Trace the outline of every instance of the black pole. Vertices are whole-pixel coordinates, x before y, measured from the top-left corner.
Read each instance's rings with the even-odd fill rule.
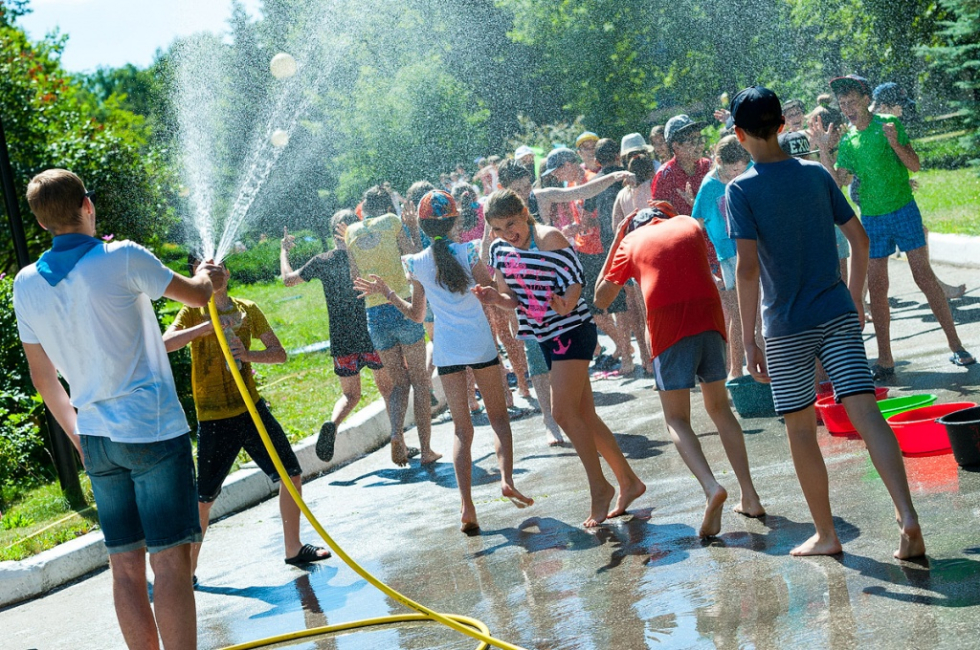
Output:
[[[49,438],[49,447],[63,493],[72,506],[77,507],[84,505],[84,497],[78,477],[78,469],[75,460],[75,450],[70,440],[45,404],[43,416]],[[1,117],[0,120],[0,174],[6,211],[16,253],[18,268],[23,268],[30,263],[25,233],[17,199],[13,173]]]

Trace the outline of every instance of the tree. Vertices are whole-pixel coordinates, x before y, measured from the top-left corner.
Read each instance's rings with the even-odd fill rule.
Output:
[[[44,169],[55,167],[69,168],[79,174],[90,188],[96,190],[101,232],[151,244],[164,234],[174,218],[169,206],[168,192],[172,177],[160,154],[148,145],[148,132],[143,118],[123,108],[121,95],[115,94],[100,102],[81,82],[62,71],[59,61],[64,39],[55,36],[32,44],[21,29],[12,23],[0,23],[0,110],[4,117],[4,124],[31,256],[35,258],[49,245],[49,238],[32,219],[23,193],[30,178]],[[12,272],[16,267],[11,237],[5,219],[0,231],[0,271]]]
[[[942,4],[951,14],[948,19],[941,22],[938,34],[938,44],[920,48],[919,52],[925,55],[932,69],[951,79],[959,92],[953,103],[958,108],[964,124],[968,131],[962,143],[967,150],[974,152],[980,151],[980,0],[943,0]],[[975,165],[980,165],[980,158],[970,161]]]

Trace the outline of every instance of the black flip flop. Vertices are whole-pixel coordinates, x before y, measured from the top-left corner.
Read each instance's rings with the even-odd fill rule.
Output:
[[[308,544],[304,544],[299,552],[294,557],[283,560],[286,564],[295,566],[312,563],[330,558],[332,554],[329,550],[322,557],[318,552],[324,549]]]
[[[321,427],[315,449],[317,457],[324,462],[328,462],[332,459],[334,455],[337,427],[332,421],[327,421]]]

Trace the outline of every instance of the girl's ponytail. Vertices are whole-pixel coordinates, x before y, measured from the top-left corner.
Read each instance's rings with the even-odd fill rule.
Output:
[[[420,229],[433,240],[432,247],[436,270],[436,281],[452,293],[463,294],[468,290],[470,283],[468,274],[452,252],[448,237],[456,223],[458,216],[455,202],[446,191],[434,190],[427,193],[419,203],[418,212]]]

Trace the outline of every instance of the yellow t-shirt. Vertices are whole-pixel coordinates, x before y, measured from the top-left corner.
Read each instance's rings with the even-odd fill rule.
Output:
[[[191,342],[192,374],[192,389],[198,421],[208,421],[229,418],[245,413],[247,409],[222,353],[216,336],[212,333]],[[233,330],[246,349],[251,349],[251,340],[272,331],[265,316],[254,302],[232,298],[233,308],[218,311],[221,316],[239,312],[242,317],[241,324]],[[191,308],[184,306],[173,323],[177,330],[190,328],[210,319],[207,308]],[[244,361],[240,371],[253,402],[260,399],[255,386],[250,363]]]
[[[402,221],[395,215],[390,213],[382,216],[367,219],[362,222],[353,224],[348,227],[345,238],[348,249],[356,264],[360,277],[367,279],[372,273],[382,278],[397,295],[405,299],[411,298],[411,289],[401,263],[401,256],[398,246],[398,236],[402,229]],[[389,302],[385,296],[380,294],[372,294],[366,297],[366,308],[378,306]]]

